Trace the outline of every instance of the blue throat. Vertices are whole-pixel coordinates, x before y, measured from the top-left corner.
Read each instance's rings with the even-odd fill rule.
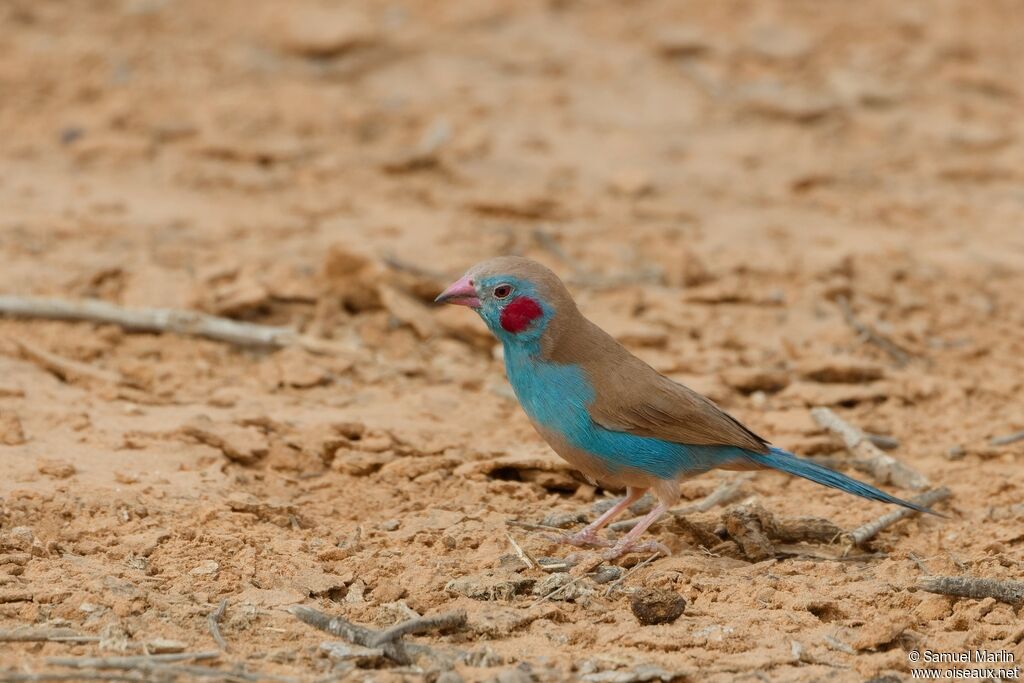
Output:
[[[594,389],[582,369],[574,365],[552,363],[542,360],[538,342],[522,344],[517,340],[504,339],[503,344],[507,376],[524,410],[535,423],[562,436],[571,446],[596,456],[606,463],[611,471],[633,468],[666,480],[675,479],[682,475],[704,472],[746,455],[746,451],[730,446],[685,445],[653,438],[608,430],[593,422],[588,409],[595,397]]]

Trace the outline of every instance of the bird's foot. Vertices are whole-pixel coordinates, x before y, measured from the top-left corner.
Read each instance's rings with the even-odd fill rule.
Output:
[[[615,544],[602,554],[603,559],[608,560],[613,560],[632,552],[655,552],[667,556],[671,555],[671,551],[662,543],[655,541],[647,541],[641,542],[623,540]]]
[[[577,547],[586,548],[598,547],[609,548],[613,547],[613,542],[598,536],[595,532],[584,529],[574,534],[546,534],[544,538],[557,543],[572,545]]]

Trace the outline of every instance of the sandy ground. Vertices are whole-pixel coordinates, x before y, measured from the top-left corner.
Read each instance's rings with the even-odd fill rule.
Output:
[[[1024,556],[1024,442],[994,447],[990,439],[1024,429],[1024,228],[1021,5],[1017,2],[638,2],[625,5],[587,0],[357,3],[131,0],[51,2],[12,0],[0,4],[0,293],[102,298],[121,305],[193,308],[262,324],[289,324],[332,343],[328,355],[294,348],[268,353],[171,335],[127,334],[112,326],[0,320],[0,630],[64,629],[94,640],[0,644],[0,669],[22,673],[59,670],[47,658],[215,650],[206,615],[226,598],[221,628],[230,650],[203,665],[293,679],[418,679],[388,660],[331,658],[319,645],[330,638],[283,611],[299,602],[377,629],[417,613],[466,609],[468,626],[409,640],[468,655],[455,668],[463,679],[639,681],[637,670],[678,680],[899,680],[908,676],[910,650],[1005,649],[1024,659],[1020,606],[932,595],[914,588],[923,574],[1020,578]],[[755,559],[720,526],[733,505],[759,505],[778,520],[812,515],[850,530],[888,509],[772,472],[743,481],[740,499],[653,530],[674,554],[640,567],[610,591],[592,575],[525,568],[505,530],[534,558],[565,557],[569,551],[508,520],[564,525],[614,494],[582,483],[549,452],[515,404],[484,326],[469,311],[426,306],[442,285],[480,258],[503,253],[533,255],[566,277],[583,310],[659,370],[704,392],[777,444],[848,468],[840,445],[811,421],[809,407],[829,405],[854,425],[898,439],[895,457],[954,493],[941,518],[907,519],[859,550],[817,541]],[[670,589],[688,602],[675,623],[641,626],[629,607],[639,588]],[[844,296],[857,317],[906,349],[907,363],[858,335],[840,314]],[[738,475],[713,473],[683,484],[684,502],[698,500]],[[32,349],[86,365],[54,373]]]

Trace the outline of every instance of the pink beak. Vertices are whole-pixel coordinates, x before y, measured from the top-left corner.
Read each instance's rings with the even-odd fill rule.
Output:
[[[446,303],[466,306],[475,309],[480,308],[481,303],[471,280],[467,274],[452,284],[447,288],[435,299],[435,303]]]

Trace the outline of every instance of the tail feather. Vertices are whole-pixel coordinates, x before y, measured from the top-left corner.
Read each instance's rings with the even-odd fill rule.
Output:
[[[868,499],[902,506],[919,512],[942,516],[929,508],[895,497],[867,484],[808,460],[800,458],[784,450],[771,446],[768,453],[760,453],[746,452],[746,457],[757,465],[778,470],[833,488]]]

